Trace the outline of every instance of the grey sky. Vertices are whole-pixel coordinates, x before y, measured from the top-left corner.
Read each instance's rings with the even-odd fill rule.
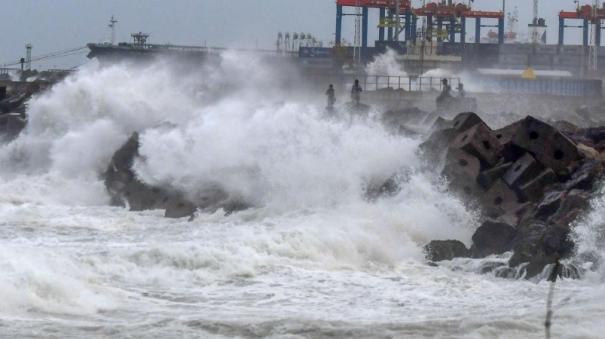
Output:
[[[108,20],[112,14],[118,18],[117,35],[119,41],[130,40],[130,33],[141,30],[152,34],[150,42],[163,43],[221,46],[254,47],[273,48],[277,33],[281,31],[309,32],[325,42],[333,40],[335,9],[335,0],[114,0],[0,0],[3,15],[0,21],[0,64],[18,59],[24,55],[24,45],[30,41],[34,46],[34,56],[84,45],[88,42],[100,42],[109,40]],[[571,10],[575,8],[572,0],[541,0],[541,16],[545,17],[549,26],[549,43],[555,43],[557,34],[557,13],[562,9]],[[531,0],[507,0],[507,10],[518,6],[520,14],[520,31],[525,31],[531,16]],[[71,67],[83,62],[82,55],[65,59],[53,60],[34,66],[43,67]],[[502,0],[475,0],[475,9],[501,9]],[[376,39],[377,9],[372,13],[370,42]],[[349,17],[345,22],[345,38],[352,40],[352,21]],[[569,42],[578,41],[582,32],[578,30],[568,32]],[[583,4],[591,1],[581,0]]]

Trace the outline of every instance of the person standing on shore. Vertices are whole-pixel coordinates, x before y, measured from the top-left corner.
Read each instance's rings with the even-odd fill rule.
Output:
[[[351,97],[353,102],[357,105],[360,105],[361,93],[363,90],[359,83],[359,80],[357,79],[356,78],[353,86],[351,90]]]
[[[335,92],[334,88],[332,84],[330,84],[329,87],[326,92],[327,100],[327,108],[331,110],[332,109],[334,108],[334,104],[336,103]]]

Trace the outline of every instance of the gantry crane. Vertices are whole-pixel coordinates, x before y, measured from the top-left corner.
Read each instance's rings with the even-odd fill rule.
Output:
[[[598,1],[595,0],[593,5],[578,5],[575,11],[560,11],[559,16],[559,31],[558,42],[559,46],[563,46],[566,28],[583,28],[583,36],[582,43],[585,48],[588,48],[590,44],[590,24],[594,25],[593,36],[593,44],[596,46],[600,46],[601,42],[601,36],[602,22],[605,18],[605,7],[600,5]],[[583,24],[579,26],[566,26],[566,20],[582,20]]]
[[[455,3],[451,0],[428,3],[419,8],[412,8],[410,0],[336,0],[337,7],[335,45],[340,47],[342,36],[342,20],[344,16],[350,15],[361,16],[361,45],[362,49],[368,46],[368,21],[369,9],[379,9],[380,13],[379,34],[379,41],[385,41],[385,28],[389,29],[387,41],[399,41],[399,34],[403,26],[404,38],[404,42],[410,41],[414,43],[417,37],[417,17],[427,17],[427,31],[433,31],[433,22],[437,21],[437,31],[441,29],[444,23],[448,23],[448,43],[457,43],[464,44],[466,40],[466,18],[475,18],[475,42],[480,43],[481,28],[488,26],[482,24],[481,19],[498,19],[498,44],[504,43],[504,11],[476,11],[463,2]],[[361,14],[346,14],[342,11],[344,7],[361,7]],[[460,36],[458,42],[456,42],[456,35]],[[401,23],[403,17],[403,25]]]

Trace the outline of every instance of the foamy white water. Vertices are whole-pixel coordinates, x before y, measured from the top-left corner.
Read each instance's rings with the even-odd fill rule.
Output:
[[[437,176],[424,166],[415,153],[420,140],[392,136],[370,117],[367,121],[342,122],[324,119],[321,102],[310,102],[280,86],[280,74],[250,56],[225,54],[219,66],[192,73],[173,69],[166,63],[135,67],[120,65],[101,67],[93,62],[49,92],[34,99],[29,105],[30,125],[18,139],[0,149],[0,267],[0,337],[42,336],[61,337],[107,336],[112,337],[418,337],[511,338],[542,337],[547,285],[544,281],[507,280],[477,273],[482,261],[458,259],[435,268],[426,264],[421,248],[432,239],[460,239],[468,245],[477,222],[474,212],[445,191]],[[143,161],[136,163],[137,174],[148,183],[173,185],[193,194],[202,186],[215,183],[254,204],[254,208],[228,216],[200,213],[194,221],[164,219],[162,211],[134,212],[109,206],[100,175],[115,150],[135,131],[141,131]],[[601,269],[579,280],[559,282],[555,299],[554,336],[570,338],[599,337],[604,329],[605,291]],[[582,250],[602,251],[595,235],[601,233],[603,201],[595,199],[593,212],[577,226]],[[401,191],[394,196],[371,202],[363,198],[364,187],[371,181],[386,179],[397,173],[401,179]]]

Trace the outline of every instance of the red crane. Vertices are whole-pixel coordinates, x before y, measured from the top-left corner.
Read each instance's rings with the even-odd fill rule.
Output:
[[[598,19],[605,19],[605,7],[599,8],[596,9],[596,17],[593,13],[593,6],[589,5],[585,5],[578,7],[576,11],[562,11],[559,13],[559,17],[565,19],[587,19],[591,20]]]
[[[503,12],[499,11],[475,11],[465,4],[461,3],[451,5],[432,2],[420,8],[414,9],[413,13],[418,16],[426,16],[431,15],[435,17],[457,17],[480,18],[500,18],[504,16]]]

